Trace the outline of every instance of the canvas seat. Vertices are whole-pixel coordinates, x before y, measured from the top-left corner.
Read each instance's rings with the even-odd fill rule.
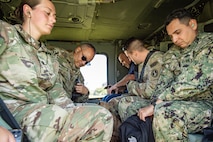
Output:
[[[188,142],[202,142],[203,136],[203,134],[189,134],[188,137]]]

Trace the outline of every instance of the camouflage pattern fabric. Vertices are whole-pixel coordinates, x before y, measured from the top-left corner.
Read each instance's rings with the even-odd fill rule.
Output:
[[[128,96],[121,98],[118,104],[118,113],[122,122],[123,122],[129,117],[135,114],[137,114],[138,110],[143,107],[150,105],[151,100],[149,99],[145,99],[138,96]]]
[[[74,141],[101,142],[99,141],[109,142],[111,138],[113,126],[113,121],[112,116],[109,111],[102,107],[96,105],[84,106],[75,106],[71,100],[67,97],[67,93],[63,87],[58,76],[59,64],[56,58],[53,58],[52,53],[47,49],[43,43],[36,41],[23,31],[20,25],[13,26],[0,20],[0,66],[1,64],[0,73],[0,97],[2,98],[21,126],[29,139],[33,142],[44,141],[56,142],[57,141]]]
[[[139,108],[141,108],[141,106],[145,106],[149,104],[150,104],[151,96],[151,95],[154,91],[156,87],[156,85],[160,76],[162,65],[163,64],[162,59],[163,53],[161,52],[155,51],[148,61],[146,65],[143,78],[143,82],[134,81],[130,81],[127,86],[128,91],[130,94],[134,94],[134,95],[121,98],[118,105],[118,112],[121,120],[123,121],[128,117],[136,113]],[[142,65],[137,66],[140,67],[142,68],[143,64],[142,62]],[[140,68],[138,69],[141,70]]]
[[[213,77],[212,67],[213,67],[212,53],[213,41],[212,33],[204,34],[204,33],[198,35],[195,41],[188,47],[184,49],[180,49],[176,48],[177,51],[173,51],[177,61],[173,63],[173,59],[164,66],[170,66],[170,65],[174,67],[175,65],[180,64],[171,72],[179,73],[175,76],[168,76],[175,74],[166,72],[167,67],[164,72],[163,70],[162,74],[165,81],[159,80],[160,81],[154,94],[159,98],[163,100],[186,100],[190,101],[205,100],[212,100],[213,97],[210,89],[213,81],[212,79]],[[159,95],[158,91],[163,88],[161,88],[161,84],[165,85],[164,89]]]
[[[84,141],[89,142],[98,142],[102,141],[105,142],[109,142],[111,138],[113,125],[110,113],[106,111],[103,107],[98,106],[87,106],[75,107],[77,106],[72,107],[62,108],[56,105],[50,104],[34,103],[28,105],[20,106],[14,113],[17,120],[22,126],[24,131],[27,132],[27,135],[30,140],[35,142],[42,141],[40,142],[67,141],[71,142],[75,141],[84,142]]]
[[[167,142],[171,141],[180,142],[188,142],[188,133],[202,132],[202,129],[211,125],[212,117],[212,104],[204,101],[191,102],[189,101],[168,101],[162,103],[158,105],[156,105],[153,123],[153,129],[155,137],[155,141],[158,142]]]
[[[153,92],[157,83],[161,71],[162,59],[162,52],[157,51],[153,53],[153,54],[148,61],[146,65],[143,78],[144,82],[132,81],[129,82],[127,86],[128,92],[129,93],[123,94],[121,96],[113,98],[107,103],[103,102],[99,103],[102,104],[100,105],[106,108],[112,113],[114,120],[113,140],[114,141],[118,140],[117,139],[118,133],[118,128],[123,120],[124,120],[124,116],[126,118],[127,114],[129,116],[126,112],[127,111],[126,108],[133,103],[134,105],[134,102],[128,102],[128,103],[124,101],[126,97],[128,98],[135,97],[141,99],[142,98],[150,98],[149,93]],[[136,111],[132,109],[131,109],[131,115],[133,110],[134,113]],[[143,64],[143,62],[140,66],[141,66],[142,69]],[[139,67],[138,70],[141,70]]]
[[[129,84],[128,82],[127,87],[128,93],[136,95],[142,97],[140,98],[150,99],[150,95],[152,94],[156,87],[156,85],[158,81],[161,71],[162,65],[162,59],[163,53],[158,51],[157,51],[152,54],[145,67],[144,74],[142,79],[139,79],[140,74],[142,69],[143,63],[139,65],[138,66],[138,71],[139,73],[137,81],[129,81]]]
[[[61,83],[62,83],[64,88],[67,93],[69,98],[72,98],[72,92],[73,94],[76,79],[78,79],[80,82],[84,84],[84,80],[83,76],[80,71],[80,68],[76,68],[74,63],[73,54],[74,54],[73,52],[69,52],[63,49],[51,46],[46,47],[51,51],[53,56],[58,60],[59,64],[59,76]],[[74,101],[80,103],[85,102],[88,100],[89,96],[89,94],[85,95],[79,95],[79,97]]]
[[[154,112],[153,129],[155,134],[156,142],[174,141],[187,142],[188,133],[193,133],[201,131],[204,128],[211,125],[212,118],[213,98],[213,33],[199,33],[194,42],[188,47],[184,49],[173,48],[166,53],[173,56],[175,60],[168,60],[166,67],[162,72],[162,76],[159,80],[158,86],[154,94],[153,98],[159,98],[165,102],[156,105]]]
[[[171,82],[174,81],[175,77],[181,73],[181,70],[179,61],[180,53],[181,55],[179,47],[175,46],[172,46],[163,56],[163,61],[161,73],[159,78],[158,83],[156,86],[156,91],[152,94],[154,97],[156,92],[156,96],[157,95],[164,91],[165,88],[169,87]]]
[[[179,74],[180,72],[180,66],[178,60],[179,55],[180,57],[180,51],[177,46],[170,49],[170,50],[163,54],[163,57],[161,61],[161,73],[159,74],[159,78],[157,82],[157,85],[155,84],[157,91],[152,90],[152,92],[143,93],[143,92],[140,94],[145,94],[145,95],[140,97],[138,96],[134,96],[126,97],[121,99],[118,105],[119,110],[118,111],[122,121],[126,120],[126,119],[132,115],[136,114],[140,108],[150,105],[152,99],[154,95],[152,94],[163,92],[164,90],[164,88],[166,88],[170,85],[169,83],[174,80],[174,76]],[[172,64],[171,62],[172,60]]]
[[[109,110],[111,113],[113,117],[113,129],[112,138],[110,142],[118,142],[120,141],[119,136],[119,131],[118,127],[120,126],[121,122],[120,117],[118,113],[118,103],[122,97],[126,95],[130,95],[128,94],[122,94],[124,95],[122,96],[116,97],[112,99],[108,102],[102,102],[101,100],[100,105],[101,106]]]

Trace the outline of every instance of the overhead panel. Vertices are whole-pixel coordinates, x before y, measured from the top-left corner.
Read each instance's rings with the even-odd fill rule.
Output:
[[[83,2],[83,0],[75,1],[77,0],[70,0],[64,1],[58,0],[54,0],[53,2],[55,5],[56,9],[60,9],[60,11],[57,11],[57,21],[55,25],[55,27],[72,28],[90,29],[92,24],[92,21],[95,10],[96,3],[91,3]]]

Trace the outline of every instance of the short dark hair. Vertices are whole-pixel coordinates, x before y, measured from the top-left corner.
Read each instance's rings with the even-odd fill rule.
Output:
[[[167,17],[164,24],[166,25],[164,26],[168,26],[172,20],[173,21],[175,19],[179,19],[181,23],[188,24],[189,20],[191,19],[195,19],[189,10],[182,8],[174,10],[167,16]]]
[[[130,38],[126,40],[122,47],[123,52],[124,51],[128,49],[130,44],[131,43],[136,40],[138,39],[134,37],[130,37]]]
[[[132,37],[128,39],[125,43],[122,49],[123,51],[127,50],[125,51],[132,52],[134,50],[136,50],[141,51],[145,48],[144,43],[141,39],[133,37]]]

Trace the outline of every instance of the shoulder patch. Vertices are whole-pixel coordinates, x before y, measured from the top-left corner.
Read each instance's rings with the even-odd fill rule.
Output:
[[[157,65],[158,63],[158,61],[153,62],[150,66],[151,68]]]

